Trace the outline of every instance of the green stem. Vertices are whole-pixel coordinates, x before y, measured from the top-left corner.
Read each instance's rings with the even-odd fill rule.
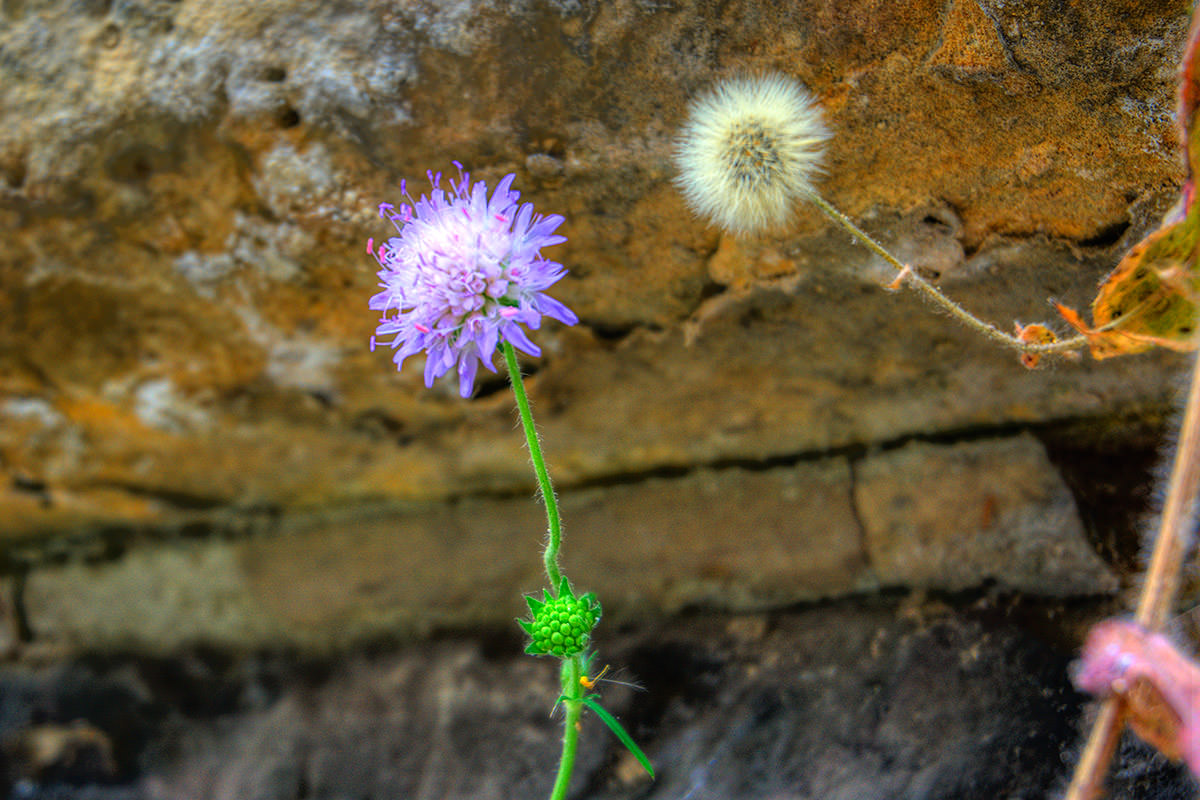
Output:
[[[580,722],[583,708],[582,699],[583,688],[580,679],[583,674],[582,653],[563,660],[561,674],[565,713],[563,743],[563,748],[558,773],[549,800],[565,800],[574,766],[577,750]]]
[[[1005,333],[991,324],[979,319],[951,300],[936,287],[907,265],[903,264],[868,234],[855,225],[847,216],[814,192],[810,192],[806,197],[828,216],[843,227],[863,244],[899,271],[898,281],[908,284],[965,325],[995,342],[1023,353],[1036,354],[1047,354],[1078,350],[1087,344],[1087,337],[1080,335],[1065,340],[1044,344],[1035,344],[1022,341],[1016,337]]]
[[[550,592],[556,596],[562,575],[558,563],[558,555],[561,542],[561,525],[556,498],[543,456],[539,437],[535,427],[529,402],[524,386],[516,354],[511,344],[505,340],[501,345],[531,458],[537,478],[548,521],[548,541],[544,554],[544,566],[550,585]]]

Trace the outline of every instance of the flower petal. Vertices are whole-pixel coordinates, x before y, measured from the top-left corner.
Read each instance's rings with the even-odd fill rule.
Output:
[[[567,325],[573,325],[577,324],[579,320],[576,314],[563,304],[552,297],[544,293],[538,293],[537,298],[538,306],[542,313]]]
[[[472,393],[474,386],[474,382],[479,361],[473,356],[465,357],[459,362],[458,372],[459,376],[459,387],[460,395],[464,398],[468,398]]]
[[[541,355],[541,351],[539,347],[532,342],[518,325],[510,323],[504,327],[502,333],[505,339],[509,342],[516,348],[532,356],[537,357]]]

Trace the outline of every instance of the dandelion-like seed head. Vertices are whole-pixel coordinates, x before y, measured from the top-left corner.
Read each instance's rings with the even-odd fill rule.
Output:
[[[784,225],[790,218],[795,202],[814,191],[812,182],[819,171],[824,142],[830,134],[821,119],[818,106],[806,90],[790,78],[776,74],[766,76],[732,79],[721,84],[692,102],[689,119],[677,139],[674,156],[679,173],[676,182],[692,209],[731,233],[752,233]]]
[[[484,181],[473,184],[457,163],[460,177],[443,190],[441,174],[429,174],[432,192],[398,207],[383,203],[379,214],[393,223],[399,234],[375,248],[371,240],[367,250],[378,260],[381,291],[370,299],[369,307],[383,314],[371,342],[372,348],[388,335],[398,370],[409,355],[426,352],[425,385],[454,368],[458,374],[460,395],[470,396],[479,364],[495,372],[491,357],[502,340],[535,357],[541,353],[522,328],[539,329],[543,315],[572,326],[579,320],[569,308],[543,292],[567,273],[561,264],[543,258],[541,249],[567,240],[554,232],[565,218],[533,214],[533,204],[518,204],[519,193],[510,188],[515,175],[502,177],[489,199]]]

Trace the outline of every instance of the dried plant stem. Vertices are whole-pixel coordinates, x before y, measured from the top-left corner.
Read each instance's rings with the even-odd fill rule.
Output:
[[[1180,580],[1181,567],[1189,545],[1189,532],[1194,516],[1197,492],[1200,487],[1200,360],[1193,362],[1191,382],[1182,426],[1157,539],[1136,612],[1136,621],[1149,630],[1156,631],[1163,627],[1173,608]],[[1103,792],[1104,780],[1123,727],[1124,711],[1120,699],[1111,696],[1103,701],[1064,800],[1094,800]]]
[[[1136,620],[1147,629],[1158,630],[1164,626],[1172,611],[1180,579],[1181,565],[1189,544],[1188,533],[1193,517],[1197,492],[1200,487],[1200,361],[1194,361],[1190,389],[1157,540],[1139,603]]]
[[[870,250],[878,255],[899,272],[895,286],[906,284],[915,289],[960,322],[998,344],[1028,354],[1051,354],[1079,350],[1087,344],[1087,337],[1080,335],[1065,340],[1042,344],[1025,342],[972,315],[911,268],[901,262],[839,210],[815,193],[811,193],[806,197],[832,219],[841,225]]]
[[[1101,702],[1081,758],[1077,765],[1064,800],[1095,800],[1102,795],[1106,775],[1121,734],[1124,722],[1124,703],[1115,697],[1108,697]]]

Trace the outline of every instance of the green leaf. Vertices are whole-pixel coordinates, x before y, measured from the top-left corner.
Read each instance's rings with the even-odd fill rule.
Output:
[[[532,616],[536,619],[540,611],[546,604],[534,598],[533,596],[527,595],[525,598],[529,607]]]
[[[636,744],[618,721],[595,700],[596,695],[589,695],[582,698],[582,702],[595,712],[600,719],[606,724],[613,733],[640,763],[653,780],[655,777],[654,770],[649,760],[643,752]]]

